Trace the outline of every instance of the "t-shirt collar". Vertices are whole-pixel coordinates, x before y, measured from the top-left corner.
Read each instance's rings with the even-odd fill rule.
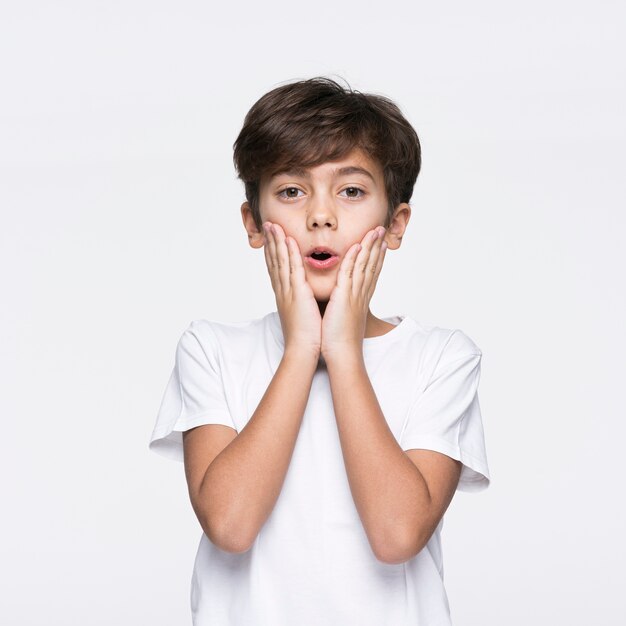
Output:
[[[416,322],[406,314],[399,314],[380,318],[385,321],[394,324],[395,328],[390,329],[387,333],[377,336],[363,339],[363,348],[364,354],[383,348],[387,348],[391,344],[402,339],[414,326]],[[268,324],[275,339],[281,350],[284,348],[284,338],[279,315],[277,311],[273,311],[265,316]]]

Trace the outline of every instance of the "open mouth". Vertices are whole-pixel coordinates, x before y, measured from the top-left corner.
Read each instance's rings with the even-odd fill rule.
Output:
[[[311,255],[311,257],[317,260],[323,261],[331,257],[331,254],[323,252],[318,253],[314,251]]]
[[[331,250],[329,251],[322,250],[315,250],[305,257],[305,260],[308,265],[319,270],[326,270],[336,265],[339,261],[339,256]]]

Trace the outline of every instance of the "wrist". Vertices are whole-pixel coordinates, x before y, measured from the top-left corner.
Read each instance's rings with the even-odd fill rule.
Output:
[[[322,348],[321,353],[324,359],[327,364],[358,364],[363,362],[363,347],[362,342],[359,343],[347,342],[346,343],[338,344]]]
[[[316,367],[320,357],[321,352],[319,346],[298,344],[292,343],[294,344],[286,344],[284,349],[283,360],[292,361],[292,360],[304,365],[311,364]]]

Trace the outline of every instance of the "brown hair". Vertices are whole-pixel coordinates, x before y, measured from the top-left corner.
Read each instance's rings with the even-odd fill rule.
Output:
[[[384,96],[363,93],[341,85],[330,78],[317,77],[280,86],[263,95],[252,107],[246,115],[243,126],[234,144],[234,164],[240,179],[244,182],[246,198],[250,205],[258,230],[262,227],[259,209],[259,188],[262,177],[293,167],[311,167],[343,157],[354,148],[359,148],[382,166],[388,203],[387,227],[395,208],[402,202],[409,202],[421,165],[421,147],[416,131],[405,118],[396,104]]]

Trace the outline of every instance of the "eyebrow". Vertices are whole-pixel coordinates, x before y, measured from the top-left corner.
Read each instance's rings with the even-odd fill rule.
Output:
[[[355,166],[348,166],[339,168],[332,171],[333,176],[344,176],[354,174],[362,174],[370,178],[374,182],[376,182],[372,174],[367,170],[361,167]],[[311,177],[309,172],[306,168],[296,167],[291,167],[287,169],[277,172],[273,176],[275,177],[280,175],[299,176],[307,179]]]

